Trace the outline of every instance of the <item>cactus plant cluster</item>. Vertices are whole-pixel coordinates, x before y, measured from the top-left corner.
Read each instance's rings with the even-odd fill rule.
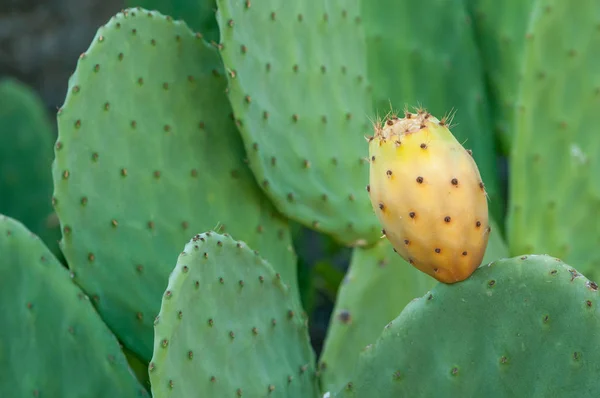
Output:
[[[284,2],[240,0],[130,0],[128,9],[116,13],[98,32],[77,62],[63,105],[57,112],[57,138],[28,89],[12,81],[0,84],[0,281],[0,362],[6,371],[0,380],[1,397],[385,397],[595,397],[600,386],[598,286],[593,280],[600,271],[599,135],[594,133],[593,112],[600,108],[600,5],[593,0],[582,0],[576,7],[561,0],[508,1],[515,16],[488,0],[428,0],[422,14],[414,14],[417,2],[374,0]],[[296,223],[331,238],[352,250],[351,264],[340,286],[321,355],[312,349],[308,329],[311,317],[302,304],[292,226]],[[508,196],[503,193],[497,160],[505,154],[510,168]],[[398,114],[394,106],[415,105]]]

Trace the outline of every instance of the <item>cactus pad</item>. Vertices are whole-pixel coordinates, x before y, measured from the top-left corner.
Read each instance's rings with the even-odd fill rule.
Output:
[[[372,116],[366,72],[366,54],[358,0],[344,1],[344,7],[333,1],[314,1],[296,2],[293,7],[283,0],[256,1],[242,0],[219,0],[217,16],[221,34],[221,52],[229,77],[229,96],[245,145],[251,168],[264,190],[282,213],[308,227],[333,236],[337,241],[347,244],[375,243],[379,235],[379,228],[364,190],[368,176],[367,153],[363,137],[369,130],[368,117]]]
[[[194,236],[180,255],[163,297],[161,310],[156,321],[154,353],[149,369],[153,398],[180,397],[284,397],[317,398],[314,363],[315,357],[308,339],[307,320],[297,297],[270,265],[243,242],[234,240],[230,236],[208,232]]]
[[[202,34],[203,38],[208,42],[219,42],[219,28],[215,18],[216,6],[216,0],[126,0],[126,4],[130,7],[140,7],[151,10],[157,11],[164,15],[167,15],[175,19],[182,19],[192,29]]]
[[[420,104],[436,115],[455,114],[453,131],[460,143],[471,150],[486,184],[490,200],[490,209],[496,220],[502,220],[503,205],[499,190],[494,137],[487,98],[483,69],[464,1],[444,0],[428,0],[424,2],[416,0],[376,0],[362,2],[362,13],[367,41],[369,77],[373,88],[372,93],[378,113],[382,115],[390,111],[390,104],[401,107],[405,105]]]
[[[502,151],[508,155],[512,144],[516,106],[519,85],[522,75],[522,58],[526,32],[534,0],[510,0],[501,2],[494,0],[467,0],[474,18],[476,37],[481,53],[490,89],[489,99],[492,105],[493,123]]]
[[[349,269],[339,290],[320,362],[321,384],[323,391],[335,392],[347,382],[347,378],[351,375],[360,353],[366,346],[376,341],[386,324],[396,318],[410,301],[425,294],[436,283],[434,279],[418,271],[402,260],[398,254],[394,253],[390,243],[386,240],[369,249],[355,248]],[[498,233],[492,233],[482,264],[508,256],[508,249]],[[491,227],[496,230],[494,222]]]
[[[258,187],[251,172],[243,162],[243,146],[230,116],[231,111],[225,94],[226,82],[217,52],[189,30],[185,24],[146,10],[129,10],[118,14],[99,30],[90,47],[78,62],[64,106],[58,115],[59,135],[53,172],[55,184],[55,208],[61,221],[64,251],[76,280],[92,298],[104,319],[125,345],[147,362],[151,358],[153,340],[152,323],[160,308],[160,299],[172,267],[171,263],[192,231],[215,228],[241,236],[277,267],[277,271],[295,288],[295,258],[287,225]]]
[[[564,1],[542,0],[537,2],[527,35],[528,39],[525,48],[524,74],[520,94],[513,151],[511,156],[510,203],[507,232],[511,254],[526,253],[544,253],[562,258],[567,262],[578,265],[578,270],[593,279],[600,277],[600,156],[600,137],[593,122],[600,108],[600,28],[600,2],[593,0],[580,1],[576,7]]]
[[[573,268],[553,257],[534,255],[501,260],[480,268],[466,281],[451,285],[439,284],[423,297],[410,303],[399,316],[387,326],[375,344],[362,353],[356,372],[337,396],[350,397],[464,397],[597,397],[600,366],[600,303],[598,285],[582,276]]]
[[[55,134],[42,101],[32,89],[17,81],[10,78],[0,80],[0,213],[18,220],[42,239],[55,255],[61,256],[58,244],[60,237],[60,230],[58,221],[53,213],[51,202],[52,192],[52,181],[51,168],[53,156],[53,141]]]
[[[355,248],[348,271],[339,289],[327,334],[323,352],[320,358],[321,386],[323,391],[336,391],[347,381],[347,377],[351,375],[360,352],[364,347],[376,340],[385,325],[397,316],[410,301],[425,294],[434,284],[435,280],[406,263],[398,254],[394,253],[391,245],[386,239],[371,248]]]
[[[33,235],[24,225],[13,219],[0,215],[0,278],[2,285],[0,297],[0,362],[3,366],[0,382],[0,397],[56,397],[67,398],[96,397],[103,398],[126,397],[147,397],[148,393],[137,381],[131,372],[117,340],[98,315],[89,299],[72,281],[69,274],[37,236]]]

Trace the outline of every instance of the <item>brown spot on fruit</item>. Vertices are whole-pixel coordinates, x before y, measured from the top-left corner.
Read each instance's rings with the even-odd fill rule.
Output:
[[[414,212],[410,212],[409,215],[409,217],[414,219],[416,215],[416,213]]]
[[[458,185],[458,180],[455,178],[454,177],[451,181],[452,185],[456,185],[454,186]]]
[[[416,181],[417,183],[422,184],[423,182],[423,177],[419,176],[420,177],[417,177]]]

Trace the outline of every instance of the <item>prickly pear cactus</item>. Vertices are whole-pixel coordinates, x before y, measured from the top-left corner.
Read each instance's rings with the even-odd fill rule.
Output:
[[[4,367],[0,381],[0,397],[62,397],[66,398],[95,397],[103,398],[126,397],[148,397],[148,393],[137,381],[131,372],[117,340],[95,311],[89,299],[72,281],[69,274],[37,236],[16,220],[0,215],[0,279],[2,283],[0,294],[0,361]]]
[[[489,104],[486,92],[485,76],[471,21],[466,9],[464,0],[375,0],[362,2],[361,15],[364,25],[368,51],[367,56],[370,81],[373,87],[372,92],[378,114],[382,116],[390,111],[390,103],[401,108],[406,105],[421,104],[434,114],[439,115],[456,112],[454,133],[460,143],[473,150],[473,155],[479,166],[490,198],[490,211],[496,220],[504,220],[504,207],[499,188],[496,157],[496,151]]]
[[[355,248],[349,269],[339,290],[320,361],[321,385],[323,391],[336,392],[345,384],[353,371],[361,351],[368,345],[375,342],[386,324],[396,318],[410,301],[422,296],[434,286],[435,280],[406,263],[398,254],[394,253],[390,241],[384,240],[372,248]],[[483,260],[483,264],[508,256],[508,249],[499,234],[492,234]]]
[[[410,303],[399,316],[387,326],[375,344],[362,353],[357,370],[337,396],[346,397],[452,397],[597,397],[600,370],[600,303],[597,284],[588,280],[568,265],[553,257],[534,255],[500,260],[480,268],[466,281],[452,285],[440,284],[423,297]]]
[[[528,39],[525,48],[525,73],[520,92],[514,146],[511,158],[510,203],[507,232],[511,254],[527,252],[545,253],[559,257],[578,265],[578,269],[590,278],[600,277],[600,177],[600,138],[593,123],[600,108],[600,59],[598,51],[600,47],[600,3],[593,0],[578,1],[577,6],[556,0],[540,0],[536,4],[527,35]]]
[[[127,7],[140,7],[151,10],[157,11],[164,15],[168,15],[175,19],[184,20],[189,27],[193,30],[200,33],[207,42],[219,42],[219,28],[215,18],[216,6],[216,0],[126,0]]]
[[[60,228],[51,206],[52,188],[52,176],[50,171],[53,157],[53,141],[55,133],[46,114],[46,110],[42,101],[31,88],[11,78],[5,78],[0,81],[0,213],[10,216],[20,221],[29,229],[44,240],[46,244],[57,256],[61,256],[58,245],[60,238]]]
[[[316,398],[318,394],[314,373],[315,356],[309,343],[306,319],[297,297],[273,267],[243,242],[234,240],[231,236],[207,232],[195,236],[185,247],[178,260],[162,299],[161,310],[155,324],[154,354],[149,367],[153,398],[205,396],[210,397],[287,397]]]
[[[536,0],[506,0],[501,2],[494,0],[467,0],[473,19],[476,34],[475,38],[478,43],[489,84],[490,92],[488,98],[491,104],[494,126],[502,152],[508,155],[512,144],[518,90],[522,75],[523,48],[525,41],[525,36],[533,5]]]
[[[370,248],[355,248],[348,271],[339,289],[319,364],[321,390],[335,392],[340,388],[351,374],[360,352],[365,346],[375,341],[386,324],[397,316],[408,302],[423,295],[433,286],[436,281],[403,261],[392,249],[391,244],[385,240]]]
[[[214,229],[242,236],[276,267],[295,290],[295,258],[287,225],[257,186],[251,172],[243,162],[243,146],[230,116],[231,111],[225,94],[226,82],[217,52],[189,30],[186,25],[154,12],[138,9],[119,13],[99,30],[91,45],[78,62],[65,103],[58,116],[59,134],[53,171],[55,186],[55,208],[60,218],[63,234],[63,247],[76,281],[89,293],[102,316],[124,344],[146,361],[151,358],[153,341],[152,323],[160,308],[160,298],[172,267],[171,263],[192,231]]]
[[[364,191],[368,173],[363,137],[368,130],[368,116],[372,115],[368,90],[365,47],[358,0],[341,3],[329,0],[297,2],[292,8],[283,0],[254,1],[244,0],[219,0],[217,17],[221,34],[220,50],[229,78],[229,96],[246,149],[250,165],[263,189],[281,212],[309,227],[332,236],[342,243],[358,245],[377,242],[379,229]]]
[[[404,118],[390,117],[385,120],[383,126],[375,124],[375,136],[369,138],[370,182],[368,188],[373,208],[383,227],[382,232],[402,257],[416,268],[445,283],[452,283],[466,279],[481,264],[487,245],[491,229],[488,216],[487,193],[476,164],[470,153],[462,147],[448,128],[446,119],[439,120],[423,109],[415,113],[406,112]]]

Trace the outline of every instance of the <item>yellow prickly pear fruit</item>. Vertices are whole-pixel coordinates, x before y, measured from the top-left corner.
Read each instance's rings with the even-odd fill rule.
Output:
[[[454,283],[468,278],[481,263],[487,246],[489,234],[487,195],[477,166],[469,151],[465,150],[449,130],[445,118],[440,121],[424,110],[413,113],[405,112],[405,118],[389,117],[382,124],[375,125],[375,135],[369,139],[370,182],[367,187],[373,208],[383,228],[383,233],[402,257],[416,268],[445,283]]]

